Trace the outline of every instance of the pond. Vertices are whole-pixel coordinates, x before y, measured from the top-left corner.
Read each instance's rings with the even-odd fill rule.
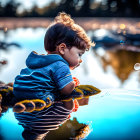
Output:
[[[80,67],[72,71],[72,75],[80,80],[80,84],[87,84],[92,85],[102,90],[100,94],[90,97],[88,105],[82,106],[79,107],[78,111],[71,114],[71,119],[63,125],[57,130],[49,132],[51,133],[45,138],[50,139],[68,139],[72,139],[72,137],[79,129],[88,124],[88,130],[84,137],[89,140],[91,139],[98,140],[111,140],[118,139],[116,140],[131,139],[140,139],[139,131],[140,127],[140,70],[134,69],[135,63],[140,64],[140,50],[139,52],[140,45],[136,38],[139,37],[139,33],[134,34],[127,32],[126,35],[120,33],[116,34],[110,30],[102,29],[98,29],[94,30],[86,31],[92,38],[96,43],[96,47],[89,49],[91,50],[83,55],[83,62]],[[22,28],[12,29],[7,32],[0,31],[0,41],[8,44],[13,43],[7,50],[0,50],[0,60],[6,60],[8,63],[4,65],[0,65],[0,80],[6,83],[13,82],[16,75],[19,74],[20,70],[25,67],[25,61],[29,53],[33,50],[41,54],[43,53],[45,54],[43,41],[46,30],[47,29],[40,27],[36,28]],[[14,116],[11,108],[0,118],[0,139],[5,140],[22,140],[21,134],[23,129],[18,123]],[[122,31],[124,32],[124,28]]]

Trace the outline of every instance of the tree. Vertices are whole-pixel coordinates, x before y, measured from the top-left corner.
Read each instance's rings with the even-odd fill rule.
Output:
[[[16,11],[17,13],[17,9],[20,4],[15,2],[16,1],[12,0],[8,2],[7,2],[5,6],[6,7],[1,7],[2,14],[0,14],[0,16],[5,17],[16,17],[17,15]]]

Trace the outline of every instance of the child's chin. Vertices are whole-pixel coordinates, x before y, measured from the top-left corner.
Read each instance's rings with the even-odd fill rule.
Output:
[[[70,67],[71,70],[73,70],[77,68],[78,67],[79,67],[79,65],[74,67]]]
[[[70,67],[70,70],[73,70],[78,67]]]
[[[81,65],[79,64],[77,65],[69,68],[72,70],[73,70]]]

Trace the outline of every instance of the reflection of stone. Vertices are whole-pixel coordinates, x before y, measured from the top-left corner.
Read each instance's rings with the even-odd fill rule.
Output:
[[[3,65],[7,64],[7,61],[6,60],[2,60],[1,59],[0,64]]]
[[[6,84],[0,81],[0,98],[1,96],[0,101],[0,117],[2,112],[3,113],[7,111],[9,107],[13,106],[12,105],[12,100],[14,96],[13,93],[13,84],[12,83]]]
[[[82,129],[79,129],[79,131],[75,138],[79,140],[79,139],[83,139],[84,138],[89,134],[90,130],[89,125],[85,125]]]
[[[102,67],[103,65],[104,70],[106,70],[106,68],[109,64],[112,67],[115,72],[115,73],[119,79],[120,79],[122,83],[127,79],[128,79],[129,75],[134,71],[134,66],[138,61],[139,63],[140,57],[140,52],[129,51],[125,50],[117,50],[115,51],[106,51],[106,52],[105,56],[100,57],[102,62]]]
[[[87,105],[88,105],[89,99],[90,98],[81,98],[83,99],[79,99],[77,100],[80,106]]]
[[[90,131],[89,125],[83,124],[84,123],[79,123],[75,117],[73,120],[69,120],[63,124],[63,125],[59,127],[59,129],[51,131],[47,134],[46,139],[49,140],[66,140],[73,139],[77,140],[85,138],[89,133]]]
[[[3,41],[0,41],[0,50],[8,51],[10,47],[14,47],[13,46],[17,47],[21,47],[18,43],[10,42],[12,43],[7,43]],[[5,60],[0,60],[0,69],[4,64],[5,66],[8,62]]]
[[[20,47],[18,48],[22,47],[17,43],[13,42],[9,43],[3,42],[1,40],[0,45],[0,49],[6,51],[10,48],[9,47],[15,46],[16,47]]]
[[[0,60],[0,68],[8,63],[7,62],[6,60]]]

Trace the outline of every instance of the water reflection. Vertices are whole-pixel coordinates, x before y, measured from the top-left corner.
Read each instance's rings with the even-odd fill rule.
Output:
[[[139,103],[140,96],[139,91],[135,91],[121,90],[114,89],[114,90],[109,89],[107,90],[103,90],[101,94],[98,95],[91,98],[88,106],[84,106],[80,108],[77,114],[73,114],[73,117],[77,116],[78,121],[81,122],[91,121],[93,130],[90,134],[87,139],[93,139],[97,140],[102,139],[102,140],[107,139],[139,139],[138,129],[140,128],[140,121],[139,117],[140,113],[140,101]],[[86,116],[86,118],[84,114],[88,114]]]
[[[58,140],[66,140],[70,139],[75,140],[86,138],[89,134],[91,130],[90,131],[90,127],[89,124],[79,123],[75,117],[73,119],[69,120],[61,126],[60,125],[59,129],[55,130],[50,132],[46,137],[47,140],[53,140],[51,139]]]
[[[25,132],[26,129],[26,127],[24,128],[25,130],[23,131],[23,128],[17,124],[18,123],[14,116],[13,110],[11,109],[14,104],[13,103],[13,102],[15,98],[13,95],[13,85],[12,83],[6,84],[1,82],[0,85],[0,118],[1,116],[0,126],[2,127],[1,130],[0,135],[1,133],[1,140],[4,139],[19,139],[21,136],[21,131]],[[50,133],[48,134],[47,135],[47,139],[82,139],[86,137],[90,132],[90,129],[88,124],[79,123],[75,117],[73,120],[68,120],[63,126],[62,124],[58,130],[51,131],[51,126],[52,128],[53,127],[53,123],[51,121],[52,125],[52,126],[49,125],[50,129]],[[84,99],[84,98],[79,100],[79,105],[84,105],[88,104],[88,98]],[[11,128],[11,122],[14,126],[12,127],[14,131],[7,136],[5,128],[10,130]],[[24,138],[34,139],[30,134],[29,137],[27,132],[26,134],[28,137]],[[18,128],[19,133],[17,134],[19,135],[15,135],[15,130]],[[37,115],[35,116],[33,115],[31,119],[34,119],[35,122]],[[59,132],[61,134],[59,138],[58,136]],[[58,121],[62,120],[59,117]],[[9,110],[11,112],[6,112]],[[45,120],[47,123],[46,117]],[[44,125],[44,127],[48,127],[46,126]],[[44,122],[43,119],[42,122]],[[33,135],[35,133],[34,131]],[[41,117],[42,118],[44,115]],[[60,115],[63,116],[65,115]],[[31,121],[30,118],[29,120]],[[62,116],[61,118],[63,118]],[[32,125],[31,123],[30,125]],[[12,132],[11,130],[10,132]],[[45,109],[44,110],[45,112]]]
[[[81,106],[77,112],[73,113],[71,119],[62,125],[59,129],[55,131],[51,131],[47,136],[46,139],[54,139],[58,140],[63,138],[70,139],[80,135],[79,134],[83,128],[89,128],[88,131],[85,129],[87,131],[86,135],[86,139],[90,140],[95,139],[95,140],[114,139],[120,140],[129,139],[140,139],[139,131],[140,127],[140,117],[139,119],[140,111],[140,95],[139,91],[130,90],[116,89],[105,89],[107,90],[102,90],[101,94],[91,97],[88,105],[84,106]],[[7,140],[22,139],[21,136],[23,129],[20,125],[17,124],[17,120],[15,120],[13,112],[10,109],[1,119],[0,123],[1,129],[1,134],[3,138],[2,140]],[[7,131],[9,131],[9,132],[7,136]]]
[[[100,58],[102,66],[105,72],[107,72],[107,67],[110,66],[112,67],[116,75],[121,81],[122,83],[129,78],[130,74],[133,72],[134,72],[134,66],[138,61],[139,63],[140,57],[140,52],[136,52],[124,50],[109,51],[107,50],[103,56],[100,55],[98,50],[96,51],[95,52],[96,56]],[[137,79],[139,76],[138,74],[138,76]]]
[[[116,32],[109,30],[102,29],[96,30],[91,33],[92,38],[96,43],[96,45],[93,52],[100,60],[103,68],[106,73],[107,71],[107,67],[110,66],[111,66],[114,71],[116,75],[121,81],[122,83],[129,78],[130,75],[133,71],[134,73],[134,67],[136,63],[140,62],[140,34],[133,34],[127,33],[127,30],[125,30],[125,25],[121,24],[120,27],[121,31],[119,32],[116,31]],[[138,75],[139,79],[139,83],[140,81],[140,75]]]

